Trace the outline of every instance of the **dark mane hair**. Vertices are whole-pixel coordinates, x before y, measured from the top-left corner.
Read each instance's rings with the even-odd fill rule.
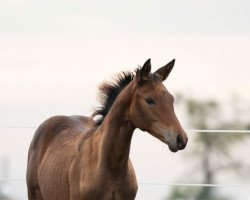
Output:
[[[136,77],[138,86],[142,85],[144,81],[138,81],[141,79],[139,78],[141,71],[141,66],[137,66],[139,67],[133,72],[122,72],[116,75],[113,81],[107,82],[109,81],[104,81],[99,87],[99,101],[101,105],[100,107],[95,110],[91,117],[94,118],[98,116],[100,117],[96,119],[95,118],[94,126],[96,127],[102,124],[103,121],[106,116],[109,112],[111,108],[117,97],[124,88]],[[156,73],[150,73],[148,77],[148,81],[155,83],[159,81],[162,81],[161,77]]]
[[[133,72],[123,72],[115,76],[114,81],[109,82],[105,81],[99,86],[99,101],[101,105],[92,115],[92,119],[93,118],[97,116],[101,116],[99,118],[95,120],[95,127],[99,126],[103,121],[105,117],[108,113],[110,109],[115,101],[117,97],[124,88],[133,80],[134,76],[135,76]]]

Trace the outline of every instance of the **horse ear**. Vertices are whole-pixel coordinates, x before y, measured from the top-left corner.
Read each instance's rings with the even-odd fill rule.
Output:
[[[151,71],[151,59],[148,59],[144,64],[142,68],[137,71],[136,76],[137,79],[139,84],[142,84],[144,81],[149,80],[149,75]]]
[[[175,59],[173,59],[173,60],[169,62],[169,63],[162,67],[158,69],[155,73],[156,73],[161,76],[163,81],[168,77],[170,73],[173,68],[175,63]]]

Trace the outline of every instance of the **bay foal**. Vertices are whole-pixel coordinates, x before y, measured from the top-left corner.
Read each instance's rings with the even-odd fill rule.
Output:
[[[42,123],[37,130],[31,143],[28,156],[27,175],[28,196],[29,200],[131,200],[135,199],[137,188],[137,183],[136,178],[132,164],[129,158],[130,146],[133,133],[136,128],[149,133],[168,145],[169,149],[174,152],[184,149],[188,139],[175,114],[173,106],[173,96],[170,94],[162,83],[168,76],[172,69],[175,61],[173,60],[152,74],[150,59],[145,62],[142,68],[138,68],[134,73],[121,73],[113,83],[104,82],[100,88],[101,101],[102,105],[91,117],[73,116],[68,117],[64,116],[56,116],[49,119]],[[96,121],[92,118],[97,116],[100,116]]]

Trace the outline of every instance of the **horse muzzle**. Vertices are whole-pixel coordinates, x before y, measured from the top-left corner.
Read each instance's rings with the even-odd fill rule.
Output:
[[[174,133],[170,131],[163,131],[162,134],[164,138],[163,141],[167,144],[168,144],[169,149],[173,152],[178,152],[176,151],[181,150],[185,149],[186,146],[188,141],[188,138],[185,133]]]

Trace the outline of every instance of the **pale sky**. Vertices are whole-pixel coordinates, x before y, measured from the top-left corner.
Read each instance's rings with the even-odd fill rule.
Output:
[[[234,93],[247,102],[245,108],[250,110],[250,81],[249,77],[250,71],[250,1],[211,0],[171,1],[162,0],[156,1],[112,1],[48,0],[44,1],[24,0],[0,0],[0,89],[1,93],[0,104],[0,126],[27,126],[36,127],[44,120],[53,115],[89,115],[98,104],[96,98],[98,84],[112,75],[123,70],[134,70],[138,65],[142,65],[148,58],[152,59],[153,71],[175,58],[176,65],[165,85],[174,94],[181,92],[192,97],[205,98],[214,98],[225,101]],[[164,144],[145,133],[137,131],[133,139],[131,154],[139,182],[169,182],[174,180],[171,170],[176,174],[182,174],[184,170],[179,164],[183,158],[182,153],[172,154]],[[11,177],[16,178],[24,178],[28,145],[35,129],[12,129],[0,128],[0,163],[3,156],[10,156],[11,162]],[[141,191],[138,199],[151,199],[148,192],[144,197]],[[177,113],[181,121],[185,122],[181,113]],[[15,140],[15,145],[11,146],[11,140]],[[165,195],[162,191],[158,199]]]

